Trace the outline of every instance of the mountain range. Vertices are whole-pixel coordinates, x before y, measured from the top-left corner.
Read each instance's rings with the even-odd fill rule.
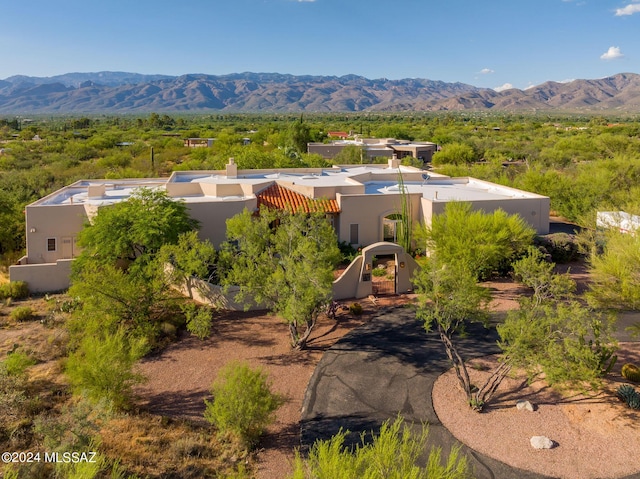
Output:
[[[559,111],[584,112],[603,111],[640,112],[640,74],[622,73],[596,80],[576,80],[564,83],[550,81],[525,90],[513,89],[501,91],[459,83],[450,83],[425,79],[368,79],[357,75],[335,76],[298,76],[274,73],[241,73],[218,76],[201,74],[189,74],[180,76],[150,75],[121,72],[99,72],[95,73],[71,73],[50,77],[13,76],[0,81],[0,114],[58,114],[176,112],[353,112],[376,111]]]

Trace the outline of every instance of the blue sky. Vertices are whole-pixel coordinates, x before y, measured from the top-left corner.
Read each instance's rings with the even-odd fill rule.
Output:
[[[82,0],[34,0],[6,2],[0,10],[0,80],[13,75],[50,76],[71,72],[121,71],[152,74],[179,75],[189,73],[224,74],[250,71],[321,75],[357,74],[370,78],[424,78],[498,88],[508,85],[521,89],[547,81],[600,78],[622,72],[640,73],[640,0],[225,0],[112,0],[103,2]]]

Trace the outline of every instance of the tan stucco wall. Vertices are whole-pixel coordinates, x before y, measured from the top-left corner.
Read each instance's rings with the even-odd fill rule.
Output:
[[[187,207],[192,218],[200,222],[199,236],[202,241],[208,239],[217,249],[226,239],[226,220],[232,217],[246,209],[253,212],[257,207],[257,198],[248,198],[243,200],[194,203],[187,203]]]
[[[237,311],[247,311],[262,310],[267,309],[262,305],[258,304],[253,301],[241,302],[235,301],[240,289],[237,285],[225,289],[221,286],[212,284],[197,278],[191,278],[185,283],[174,284],[173,287],[183,295],[194,300],[199,303],[226,310]],[[170,274],[172,266],[167,264],[165,271]]]
[[[87,219],[84,205],[68,205],[32,206],[26,206],[27,255],[29,263],[52,263],[59,259],[63,259],[63,251],[62,238],[75,238]],[[47,238],[56,238],[56,251],[47,251]]]
[[[236,183],[200,183],[201,190],[204,195],[215,197],[234,196],[242,196],[244,193],[242,188],[240,184]]]
[[[386,215],[402,212],[402,198],[400,194],[376,195],[338,195],[337,196],[341,211],[338,220],[339,241],[350,242],[350,224],[359,224],[359,245],[368,245],[381,241],[383,237],[383,220]],[[415,222],[420,219],[420,194],[412,194],[407,196],[411,199],[412,215]]]
[[[362,255],[358,255],[347,268],[340,276],[340,277],[333,282],[333,299],[336,300],[355,298],[357,293],[358,283],[360,279],[362,270],[363,259]]]
[[[363,249],[362,254],[356,257],[349,266],[333,284],[333,300],[354,298],[358,299],[371,295],[373,291],[372,274],[374,256],[385,255],[395,255],[396,271],[396,293],[400,294],[413,290],[411,279],[414,272],[419,266],[411,256],[405,252],[403,248],[397,244],[384,242],[377,242]],[[365,276],[369,280],[364,280]]]
[[[54,263],[18,265],[10,266],[9,271],[11,281],[22,281],[26,282],[31,293],[38,293],[62,291],[68,289],[70,284],[71,264],[74,260],[60,260]]]
[[[182,182],[184,183],[166,183],[166,189],[167,195],[171,197],[190,196],[194,196],[202,194],[202,190],[200,184],[198,183]]]
[[[513,200],[491,200],[471,202],[472,210],[481,210],[487,213],[491,213],[497,209],[501,209],[510,215],[517,214],[541,235],[548,234],[549,230],[549,211],[550,203],[549,198],[540,197],[538,198],[520,198]],[[429,225],[433,215],[442,214],[448,202],[422,198],[424,219]]]

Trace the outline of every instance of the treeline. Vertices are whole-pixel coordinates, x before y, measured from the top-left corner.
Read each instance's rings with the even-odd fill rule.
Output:
[[[551,196],[553,210],[571,220],[586,223],[597,209],[618,209],[637,210],[640,146],[640,121],[636,118],[609,118],[594,116],[572,116],[560,117],[495,114],[378,113],[374,114],[217,114],[192,116],[152,113],[145,117],[124,116],[70,117],[0,118],[0,253],[7,254],[24,248],[24,205],[79,179],[168,176],[173,170],[222,169],[231,156],[241,168],[321,167],[330,165],[319,156],[306,154],[307,142],[328,141],[327,131],[339,131],[371,137],[436,142],[442,150],[434,156],[434,168],[443,173],[458,176],[469,175]],[[182,140],[193,138],[215,138],[212,148],[185,148]],[[348,151],[336,161],[345,163],[362,161],[358,151]]]

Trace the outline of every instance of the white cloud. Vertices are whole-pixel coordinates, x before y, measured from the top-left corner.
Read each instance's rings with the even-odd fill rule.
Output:
[[[506,83],[501,86],[493,88],[497,92],[501,92],[510,89],[514,88],[512,84],[508,83]]]
[[[316,1],[317,0],[295,0],[299,3],[312,3]]]
[[[625,16],[632,15],[635,13],[640,13],[640,3],[633,3],[628,5],[623,8],[620,8],[616,9],[615,16]]]
[[[478,73],[483,74],[491,74],[495,71],[489,68],[484,68]]]
[[[618,47],[613,46],[609,47],[608,51],[600,56],[600,59],[605,60],[613,60],[621,58],[624,56],[621,52],[620,48]]]

